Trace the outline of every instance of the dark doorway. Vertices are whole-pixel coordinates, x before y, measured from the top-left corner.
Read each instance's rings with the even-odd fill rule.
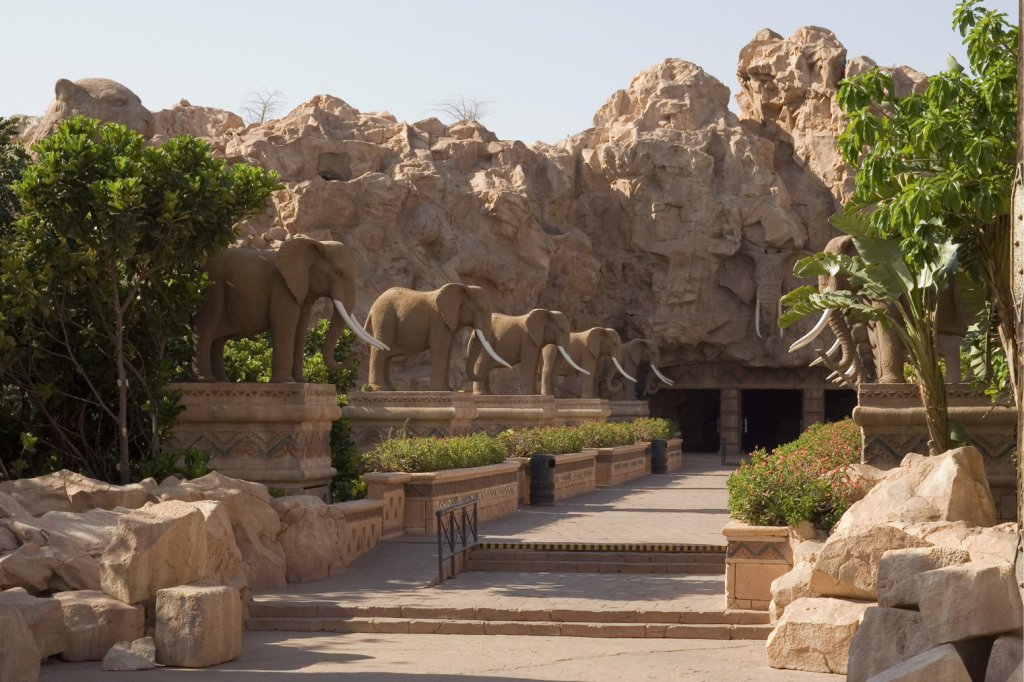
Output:
[[[717,453],[719,446],[720,412],[720,392],[716,389],[692,389],[670,390],[662,389],[651,397],[651,416],[674,420],[678,424],[683,441],[682,452],[701,453]]]
[[[743,451],[748,453],[757,448],[763,448],[770,451],[780,445],[794,440],[800,435],[802,424],[803,390],[778,390],[753,389],[742,391],[741,400],[741,443]]]
[[[857,395],[855,391],[847,389],[842,390],[826,390],[824,393],[824,417],[825,423],[837,422],[852,416],[852,412],[858,403]]]

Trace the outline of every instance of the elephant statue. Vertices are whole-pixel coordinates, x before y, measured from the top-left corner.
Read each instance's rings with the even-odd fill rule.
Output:
[[[587,371],[575,364],[565,349],[570,343],[571,330],[567,317],[561,312],[542,309],[535,309],[524,315],[512,316],[492,312],[491,325],[495,340],[493,345],[496,353],[510,364],[520,366],[522,394],[535,394],[539,366],[543,348],[553,345],[565,360],[578,371],[587,375]],[[488,396],[492,393],[489,381],[490,371],[499,365],[490,355],[484,354],[480,336],[475,333],[470,337],[467,347],[467,368],[470,379],[474,381],[474,393]]]
[[[431,360],[430,391],[452,391],[449,381],[449,369],[453,335],[461,328],[470,327],[489,356],[497,363],[510,368],[509,364],[499,357],[489,342],[493,335],[491,327],[491,304],[486,292],[481,287],[450,283],[436,290],[424,292],[397,287],[385,291],[372,305],[365,324],[365,330],[372,330],[372,335],[387,344],[388,348],[370,348],[369,385],[373,391],[393,391],[390,376],[390,362],[397,357],[410,356],[429,350]]]
[[[581,367],[588,373],[581,377],[580,398],[591,399],[595,397],[595,382],[598,358],[608,357],[616,368],[627,380],[635,382],[634,378],[626,373],[620,364],[622,345],[619,335],[614,329],[597,327],[581,332],[571,333],[568,354],[573,366]],[[557,352],[555,346],[549,345],[543,350],[542,395],[554,395],[554,376],[559,375],[566,375],[579,371],[571,368]],[[607,390],[612,390],[609,384]]]
[[[344,370],[352,361],[354,353],[344,365],[334,360],[334,349],[346,325],[363,341],[376,348],[385,348],[384,344],[367,334],[351,317],[358,285],[355,265],[347,247],[339,242],[297,238],[285,241],[277,251],[231,247],[210,258],[205,267],[211,282],[206,291],[207,297],[193,318],[194,346],[193,369],[198,381],[229,381],[224,369],[224,345],[228,339],[248,336],[270,331],[273,349],[271,382],[303,382],[303,355],[312,306],[320,297],[329,297],[334,302],[334,311],[322,350],[324,363],[332,370]]]
[[[621,363],[626,373],[636,377],[639,381],[630,381],[626,378],[614,383],[619,373],[609,357],[601,357],[598,362],[598,376],[605,378],[598,387],[599,397],[617,400],[625,400],[640,399],[637,390],[640,381],[644,381],[644,392],[651,396],[659,390],[659,381],[671,387],[674,383],[659,370],[660,358],[659,348],[654,341],[636,339],[622,344]],[[607,391],[605,386],[614,386],[613,391]]]
[[[939,354],[945,361],[945,383],[960,383],[963,379],[961,370],[960,355],[963,338],[968,332],[973,320],[968,309],[959,286],[954,279],[940,295],[936,302],[935,319],[937,334],[937,349]]]

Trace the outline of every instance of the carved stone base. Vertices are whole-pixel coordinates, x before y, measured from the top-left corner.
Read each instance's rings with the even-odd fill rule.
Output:
[[[560,425],[554,397],[538,395],[474,395],[473,399],[477,414],[472,423],[472,431],[483,431],[491,436],[506,430]]]
[[[358,452],[370,452],[377,444],[402,431],[414,437],[446,437],[467,435],[471,432],[473,419],[477,416],[473,394],[453,392],[382,391],[378,392],[353,392],[348,394],[343,413],[351,422],[351,437]]]
[[[622,422],[630,422],[636,419],[650,416],[649,404],[647,400],[625,400],[621,401],[609,401],[610,415],[606,421],[615,423]]]
[[[329,483],[337,471],[331,466],[330,433],[332,422],[341,416],[335,387],[329,384],[267,383],[175,383],[168,386],[169,391],[182,390],[181,404],[186,408],[177,418],[172,429],[170,444],[174,449],[197,448],[211,452],[210,467],[229,477],[252,481],[282,490],[288,495],[311,494],[330,502]]]
[[[861,427],[863,439],[862,461],[883,469],[897,467],[908,452],[927,454],[928,437],[924,411],[917,386],[913,384],[861,384],[858,396],[858,406],[853,413],[853,420]],[[1016,410],[1011,405],[993,405],[989,396],[967,384],[946,384],[950,417],[962,421],[970,437],[970,444],[978,449],[984,457],[986,471],[996,504],[1000,519],[1011,520],[1016,518],[1015,482],[1016,473],[1013,453],[1015,449]]]
[[[771,600],[771,582],[793,569],[793,557],[789,528],[785,526],[753,526],[732,519],[722,530],[728,544],[726,556],[726,609],[746,609],[767,611]]]
[[[609,401],[604,399],[556,399],[557,416],[559,425],[577,426],[585,422],[600,421],[606,421],[610,414]]]

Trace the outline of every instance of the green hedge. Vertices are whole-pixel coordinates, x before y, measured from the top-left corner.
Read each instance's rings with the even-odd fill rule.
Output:
[[[632,421],[631,425],[635,439],[639,442],[649,442],[653,440],[666,440],[674,438],[677,428],[675,424],[669,420],[657,418],[642,418]]]
[[[849,419],[831,424],[816,424],[805,430],[797,440],[781,446],[770,453],[760,448],[753,453],[751,462],[744,464],[730,476],[727,482],[730,515],[734,518],[755,525],[796,525],[802,521],[811,521],[818,527],[829,531],[848,508],[856,488],[850,481],[845,466],[860,462],[861,442],[860,429]]]
[[[365,470],[375,472],[406,472],[415,473],[484,466],[504,462],[507,456],[505,447],[496,439],[481,433],[463,437],[437,438],[413,438],[401,436],[384,441],[374,450],[364,456]]]

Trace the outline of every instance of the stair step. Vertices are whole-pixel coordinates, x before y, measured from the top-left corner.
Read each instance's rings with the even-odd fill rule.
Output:
[[[474,549],[470,553],[470,557],[475,560],[490,561],[505,560],[567,563],[574,562],[604,562],[648,564],[677,564],[694,563],[711,564],[715,563],[725,565],[725,554],[697,552],[689,553],[629,552],[601,552],[518,550]]]
[[[564,622],[507,620],[468,620],[378,617],[331,617],[299,618],[261,616],[248,619],[247,626],[249,630],[356,633],[479,635],[567,636],[615,638],[668,638],[734,640],[766,640],[774,627],[769,624],[689,624],[653,623]]]
[[[264,619],[305,621],[320,619],[416,619],[454,621],[539,622],[577,622],[623,624],[766,625],[770,622],[768,612],[751,610],[676,611],[638,610],[528,609],[478,607],[342,605],[330,602],[296,603],[292,601],[267,601],[255,600],[250,603],[250,613],[253,618]]]
[[[646,563],[585,561],[559,562],[532,560],[526,558],[490,560],[480,560],[473,556],[466,561],[466,570],[520,572],[565,572],[655,574],[723,574],[727,571],[724,563]]]

